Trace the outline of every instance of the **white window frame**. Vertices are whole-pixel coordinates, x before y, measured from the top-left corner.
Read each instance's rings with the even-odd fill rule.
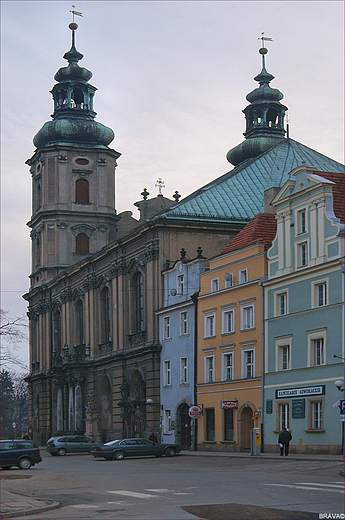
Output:
[[[329,280],[330,279],[326,278],[325,279],[319,280],[312,282],[311,289],[311,303],[312,308],[321,308],[327,306],[329,301]],[[322,291],[323,295],[323,304],[320,305],[319,295],[320,287],[324,288],[323,289]]]
[[[289,311],[288,308],[288,291],[286,288],[285,290],[281,290],[274,293],[274,298],[275,302],[274,309],[274,315],[275,317],[287,315]],[[285,312],[282,312],[282,298],[286,299],[285,300],[284,307]]]
[[[310,332],[308,334],[308,345],[307,362],[307,366],[310,367],[324,366],[326,363],[326,329],[319,329],[321,330]],[[315,353],[316,341],[322,340],[322,362],[317,364],[315,362]]]
[[[290,419],[290,403],[279,403],[279,429],[281,430],[284,428],[289,429]]]
[[[213,355],[208,355],[204,357],[204,377],[205,383],[210,383],[215,382],[215,356]]]
[[[239,284],[244,284],[248,282],[248,270],[246,267],[245,269],[241,269],[239,272]]]
[[[211,292],[218,292],[219,290],[219,279],[218,277],[216,278],[211,279]]]
[[[225,381],[229,381],[234,379],[234,353],[232,352],[226,352],[222,353],[222,380]]]
[[[298,242],[296,245],[296,262],[297,268],[304,268],[308,266],[309,260],[309,242],[310,241],[306,240],[302,242]],[[303,248],[305,249],[304,254],[303,252]]]
[[[206,314],[204,317],[204,338],[216,337],[216,314],[214,313],[209,313],[211,314]]]
[[[166,340],[171,339],[171,330],[170,315],[168,316],[163,317],[163,340]]]
[[[247,379],[255,377],[255,347],[252,347],[248,348],[242,349],[241,353],[242,377],[243,379]],[[252,352],[252,359],[251,363],[248,363],[248,356],[249,352]],[[249,377],[248,372],[248,366],[252,367],[251,368],[251,374]]]
[[[235,308],[233,307],[231,308],[227,308],[222,310],[222,334],[230,334],[235,332]],[[228,326],[229,324],[228,316],[231,315],[231,327]]]
[[[297,235],[301,235],[307,233],[308,231],[307,215],[308,215],[306,206],[296,211],[296,222],[297,220],[296,233]]]
[[[229,288],[234,286],[234,277],[233,273],[226,273],[224,276],[224,289]],[[227,275],[229,276],[229,280],[225,279],[226,274]]]
[[[290,335],[275,339],[275,371],[281,371],[290,370],[291,368],[292,341],[292,335]],[[287,368],[283,368],[283,354],[284,354],[283,350],[286,346],[288,349],[288,364]]]
[[[188,357],[181,357],[180,360],[180,384],[188,384]]]
[[[185,275],[183,274],[179,274],[177,277],[177,291],[179,295],[183,295],[184,293],[184,283]]]
[[[172,428],[171,430],[172,425],[171,416],[171,410],[169,409],[165,409],[164,412],[164,432],[165,434],[169,434],[172,433]]]
[[[324,398],[315,398],[309,399],[307,403],[308,413],[308,429],[316,432],[320,431],[324,431]]]
[[[172,386],[171,373],[171,361],[169,360],[164,360],[163,363],[163,386],[166,387],[170,387]]]
[[[252,303],[242,304],[241,307],[241,331],[250,330],[254,329],[255,327],[255,309],[254,302]],[[246,315],[249,309],[251,309],[251,320],[248,327],[247,315],[246,317]]]
[[[181,336],[189,334],[188,333],[188,312],[186,311],[182,311],[180,314],[180,334]]]

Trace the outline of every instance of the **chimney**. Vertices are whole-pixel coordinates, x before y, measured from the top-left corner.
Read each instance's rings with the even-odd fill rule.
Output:
[[[276,213],[276,209],[275,207],[271,205],[271,202],[280,190],[280,187],[272,187],[265,190],[264,195],[264,212],[267,213],[274,214]]]

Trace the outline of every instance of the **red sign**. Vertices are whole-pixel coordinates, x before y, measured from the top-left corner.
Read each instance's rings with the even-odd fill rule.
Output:
[[[237,408],[237,400],[226,401],[222,400],[221,403],[221,407],[222,409]]]
[[[200,407],[198,406],[191,406],[188,411],[189,415],[192,419],[196,419],[201,417],[202,413],[202,411]]]

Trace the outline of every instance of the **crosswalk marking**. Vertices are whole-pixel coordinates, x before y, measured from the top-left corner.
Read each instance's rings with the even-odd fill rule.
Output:
[[[140,493],[132,491],[120,490],[116,490],[118,491],[108,491],[106,492],[116,494],[138,498],[148,499],[151,498],[157,498],[157,496],[155,495],[144,493]]]
[[[321,488],[314,484],[310,485],[298,485],[278,484],[266,484],[264,485],[279,487],[285,487],[297,489],[310,490],[321,491],[334,492],[344,494],[344,489],[338,489],[328,488],[324,486],[323,486],[322,490]]]
[[[146,489],[145,491],[153,492],[162,493],[169,492],[169,490],[167,489]]]
[[[337,488],[344,489],[344,484],[332,483],[327,484],[321,483],[312,483],[308,482],[308,483],[303,482],[301,484],[301,482],[296,484],[301,485],[308,485],[326,487],[324,486]]]

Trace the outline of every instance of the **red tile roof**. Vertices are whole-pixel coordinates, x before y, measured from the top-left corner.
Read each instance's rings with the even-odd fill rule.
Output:
[[[217,257],[233,251],[245,248],[245,247],[259,243],[263,243],[266,251],[271,247],[273,239],[275,238],[277,225],[274,214],[263,213],[259,213],[245,226],[233,240]]]
[[[333,207],[336,217],[340,219],[341,223],[345,223],[345,176],[343,173],[335,172],[330,172],[314,171],[313,173],[317,175],[335,183],[332,187],[333,194],[334,200]]]

